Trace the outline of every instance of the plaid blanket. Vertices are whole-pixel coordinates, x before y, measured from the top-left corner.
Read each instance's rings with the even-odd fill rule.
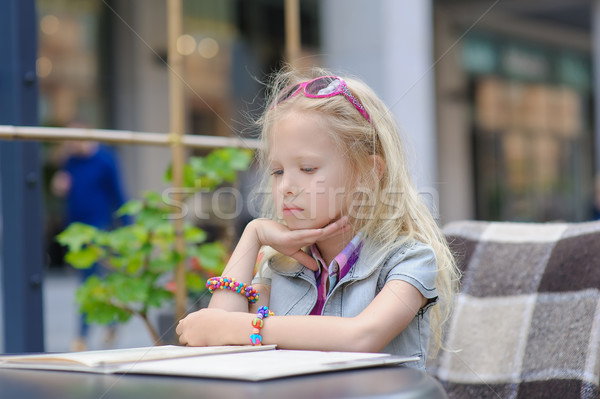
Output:
[[[444,230],[463,272],[461,289],[451,323],[444,340],[449,351],[441,351],[437,358],[428,363],[428,370],[442,382],[450,398],[561,398],[599,398],[600,364],[600,222],[569,224],[539,224],[476,222],[466,221],[448,224]]]

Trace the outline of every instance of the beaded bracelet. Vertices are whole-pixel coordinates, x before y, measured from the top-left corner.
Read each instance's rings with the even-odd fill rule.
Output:
[[[217,289],[226,290],[230,290],[245,296],[249,303],[255,303],[258,299],[259,293],[253,287],[243,283],[236,282],[235,279],[226,277],[212,277],[207,280],[206,285],[207,288],[211,294]]]
[[[274,313],[269,310],[267,306],[263,306],[258,309],[257,313],[257,317],[253,319],[252,323],[253,329],[252,333],[250,337],[250,341],[253,346],[262,346],[262,337],[259,331],[263,328],[264,324],[263,318],[274,315]]]

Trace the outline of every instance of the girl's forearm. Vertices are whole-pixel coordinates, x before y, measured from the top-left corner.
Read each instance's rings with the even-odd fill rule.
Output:
[[[279,348],[333,351],[379,352],[409,325],[426,302],[418,289],[405,281],[395,280],[387,283],[382,290],[361,313],[353,317],[319,316],[288,316],[274,315],[264,319],[264,324],[260,332],[263,344],[276,344]],[[194,346],[219,345],[242,345],[250,343],[250,336],[253,332],[252,322],[257,313],[248,313],[248,303],[243,303],[238,307],[242,310],[228,312],[223,309],[202,309],[189,315],[180,322],[177,329],[182,344]],[[227,296],[221,295],[224,299],[246,299],[240,295],[232,294]]]
[[[221,276],[232,278],[241,283],[245,283],[250,285],[253,277],[255,263],[260,249],[260,245],[257,240],[255,231],[252,223],[249,223],[246,227]],[[230,311],[248,312],[249,303],[245,296],[228,291],[219,290],[215,290],[209,304],[209,308],[218,308]]]
[[[277,344],[279,348],[294,349],[341,351],[379,352],[409,325],[421,307],[425,306],[426,300],[416,288],[407,282],[396,280],[387,283],[383,289],[361,313],[354,317],[316,316],[271,316],[264,320],[264,326],[261,332],[263,344]],[[236,330],[235,340],[226,344],[243,344],[248,342],[253,314],[231,313],[232,317],[227,319],[228,328]]]
[[[361,326],[356,318],[348,318],[329,316],[281,316],[279,317],[272,317],[266,320],[262,333],[264,344],[277,344],[280,349],[297,349],[312,350],[335,351],[377,352],[382,348],[375,348],[368,335],[366,325]]]
[[[378,342],[377,334],[370,334],[368,323],[362,325],[358,317],[348,318],[329,316],[270,316],[264,320],[264,327],[260,330],[263,345],[274,344],[281,349],[337,351],[378,352],[385,346]],[[230,327],[228,331],[234,333],[229,337],[232,341],[227,344],[248,344],[252,328],[251,323],[255,316],[251,314],[230,313],[232,318]]]

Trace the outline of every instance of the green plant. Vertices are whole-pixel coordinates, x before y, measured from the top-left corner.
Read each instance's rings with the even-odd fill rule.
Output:
[[[153,192],[146,192],[141,200],[136,199],[127,202],[117,212],[118,216],[129,215],[135,219],[134,223],[109,231],[101,230],[83,223],[73,223],[57,236],[57,240],[67,247],[66,262],[78,269],[88,268],[97,262],[103,265],[108,271],[105,277],[91,276],[77,289],[76,298],[79,309],[90,323],[107,324],[114,322],[126,322],[134,315],[142,319],[155,342],[160,345],[161,341],[156,329],[148,319],[148,310],[153,307],[160,307],[174,298],[173,286],[169,290],[169,282],[175,267],[181,259],[187,260],[186,279],[187,290],[193,294],[198,294],[205,290],[204,282],[208,276],[220,274],[228,255],[226,247],[221,242],[206,242],[207,235],[204,231],[188,222],[184,222],[185,254],[175,251],[175,233],[172,221],[179,210],[167,205],[160,194]],[[226,148],[213,151],[204,157],[192,157],[184,166],[184,200],[200,190],[211,191],[223,183],[236,181],[238,171],[247,169],[253,157],[252,150]],[[171,180],[170,168],[164,176],[167,181]]]

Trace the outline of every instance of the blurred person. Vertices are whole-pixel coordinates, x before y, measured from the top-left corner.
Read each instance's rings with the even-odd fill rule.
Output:
[[[96,142],[84,141],[68,141],[59,147],[55,155],[55,162],[59,162],[60,168],[54,175],[51,182],[51,189],[56,196],[66,198],[66,225],[76,222],[84,223],[105,230],[112,228],[119,224],[129,224],[129,219],[125,217],[119,219],[115,219],[115,212],[125,201],[125,197],[121,182],[119,167],[117,160],[110,149]],[[78,335],[71,345],[71,351],[77,351],[86,350],[89,331],[89,326],[82,313],[79,320]],[[80,270],[81,283],[91,276],[103,274],[102,266],[97,263],[90,268]],[[105,343],[110,344],[114,341],[116,330],[112,324],[106,332]]]

